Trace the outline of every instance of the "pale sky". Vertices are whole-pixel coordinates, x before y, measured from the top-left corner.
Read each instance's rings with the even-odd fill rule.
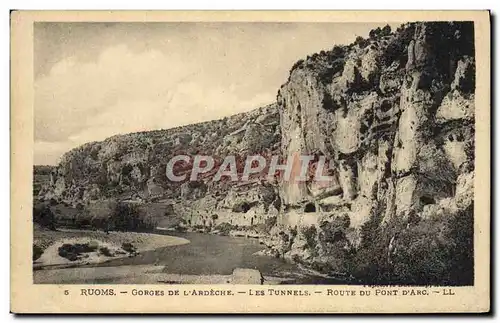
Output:
[[[182,22],[178,23],[36,23],[34,29],[35,115],[35,164],[56,164],[63,153],[86,142],[102,140],[113,135],[148,130],[164,129],[186,124],[214,119],[254,109],[273,102],[280,85],[284,83],[294,62],[312,53],[330,49],[336,44],[349,44],[359,35],[367,37],[370,30],[385,24],[375,23],[203,23]]]

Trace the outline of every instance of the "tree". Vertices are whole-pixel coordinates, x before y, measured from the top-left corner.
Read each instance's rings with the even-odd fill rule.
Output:
[[[130,231],[134,230],[138,228],[140,223],[138,213],[136,206],[128,203],[119,202],[121,203],[117,203],[114,211],[111,217],[113,222],[116,229],[120,231]]]
[[[381,32],[381,28],[379,27],[375,28],[377,29],[372,29],[369,33],[369,34],[370,39],[374,39],[377,38],[378,34],[379,36]]]
[[[382,31],[382,35],[385,36],[387,36],[391,34],[391,28],[387,23],[387,25],[383,27]]]
[[[368,41],[363,38],[364,37],[358,36],[355,41],[354,43],[360,47],[361,48],[365,48],[368,43]]]
[[[331,55],[334,57],[339,57],[343,56],[344,52],[343,48],[340,46],[337,45],[333,47],[331,51]]]
[[[45,204],[41,204],[43,205],[38,205],[33,208],[33,222],[38,224],[43,227],[47,228],[51,230],[55,230],[56,229],[55,222],[55,218],[54,214],[49,206]]]

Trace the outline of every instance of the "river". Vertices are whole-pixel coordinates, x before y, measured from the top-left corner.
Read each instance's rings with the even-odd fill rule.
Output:
[[[235,268],[250,268],[259,270],[263,276],[271,276],[287,279],[287,283],[300,284],[346,284],[342,280],[327,278],[317,275],[283,259],[266,256],[255,255],[256,251],[266,248],[255,239],[237,237],[223,236],[192,232],[175,232],[159,230],[153,233],[180,237],[190,240],[188,244],[165,247],[143,252],[134,257],[114,259],[103,263],[79,267],[84,268],[92,267],[96,269],[104,267],[119,267],[149,265],[162,266],[162,272],[169,274],[192,275],[230,275]],[[106,279],[98,283],[110,283],[115,281]],[[73,270],[69,268],[63,271]],[[39,271],[39,275],[44,274]]]

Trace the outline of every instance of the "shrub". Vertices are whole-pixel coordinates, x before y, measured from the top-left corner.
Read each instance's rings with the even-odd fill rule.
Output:
[[[150,216],[148,216],[141,218],[140,216],[138,207],[134,204],[120,202],[116,204],[110,219],[114,225],[114,229],[120,231],[128,231],[147,230],[156,228],[156,223],[155,219]]]
[[[68,251],[64,249],[59,248],[58,252],[59,256],[60,256],[67,259],[71,261],[75,261],[78,260],[78,255],[74,253]]]
[[[388,24],[382,28],[382,36],[387,36],[391,34],[391,28]]]
[[[188,229],[184,226],[179,225],[181,224],[177,224],[172,228],[174,228],[176,232],[186,232],[187,230]]]
[[[214,228],[220,232],[220,235],[227,236],[229,235],[230,231],[238,229],[238,227],[234,225],[230,224],[226,222],[222,222]]]
[[[334,46],[330,52],[331,59],[332,58],[336,58],[343,57],[344,55],[344,48],[340,46]]]
[[[99,252],[105,256],[108,257],[112,257],[115,255],[108,249],[110,248],[105,247],[101,247],[100,249],[99,247]]]
[[[54,214],[49,206],[45,204],[38,204],[40,205],[35,205],[33,208],[33,222],[51,230],[55,230],[56,228],[55,223],[56,223]]]
[[[474,280],[473,236],[473,208],[471,205],[467,210],[432,218],[409,222],[396,218],[391,219],[386,225],[380,226],[380,217],[372,217],[362,228],[361,232],[362,238],[360,246],[349,266],[349,271],[355,276],[368,284],[437,285],[472,285]]]
[[[156,228],[159,222],[156,217],[150,214],[149,214],[140,219],[140,226],[136,229],[145,229],[150,230]]]
[[[310,226],[308,227],[303,227],[301,230],[302,235],[303,235],[306,240],[307,244],[310,249],[315,249],[315,248],[317,244],[316,233],[317,235],[317,230],[315,226]]]
[[[135,253],[137,250],[135,246],[131,243],[127,243],[129,242],[125,243],[122,243],[121,248],[127,252],[130,253]]]
[[[99,245],[98,241],[90,241],[88,244],[88,248],[92,251],[94,251],[98,249]]]
[[[296,226],[289,229],[291,230],[289,230],[290,236],[290,241],[292,241],[293,243],[293,241],[297,235],[298,231],[297,232],[297,228]]]
[[[370,39],[374,39],[378,37],[381,33],[382,31],[380,27],[375,28],[377,29],[372,29],[369,33],[369,35]]]
[[[272,228],[276,225],[277,221],[277,217],[275,216],[274,216],[267,218],[265,221],[265,230],[266,232],[270,232]]]
[[[299,60],[293,64],[293,65],[290,71],[292,71],[302,66],[304,62],[304,59],[301,59]]]
[[[91,246],[87,243],[88,244],[81,244],[78,243],[74,244],[64,244],[60,247],[58,248],[58,252],[59,256],[63,257],[71,261],[75,261],[79,259],[82,253],[86,253],[91,252],[96,250],[97,249],[93,247],[95,246]]]
[[[175,213],[174,206],[172,204],[168,204],[167,206],[166,204],[164,216],[174,215]]]
[[[41,247],[35,244],[33,246],[33,260],[38,260],[36,259],[40,258],[44,251]]]
[[[317,235],[317,241],[320,245],[318,250],[322,260],[314,264],[315,268],[324,272],[346,272],[351,262],[352,247],[346,235],[346,233],[350,225],[350,219],[348,215],[344,215],[342,216],[338,216],[329,221],[325,221],[320,225],[318,234]],[[314,244],[312,232],[313,233],[311,228],[311,232],[308,233],[310,238],[309,244]]]
[[[93,217],[89,220],[85,218],[82,220],[78,222],[82,225],[83,225],[89,221],[88,224],[93,230],[98,230],[109,231],[110,224],[108,219],[106,218]]]
[[[350,227],[350,220],[349,216],[345,214],[345,215],[336,217],[330,222],[323,222],[320,227],[322,231],[320,234],[320,239],[325,242],[333,243],[341,240],[345,240],[345,233],[346,229]]]
[[[393,268],[388,257],[388,247],[391,241],[396,234],[404,230],[405,226],[403,222],[393,218],[383,229],[380,224],[381,213],[376,210],[373,214],[369,221],[364,224],[361,229],[361,241],[360,246],[353,258],[351,263],[348,266],[352,275],[369,284],[389,284],[393,278]]]
[[[398,237],[397,248],[393,258],[395,279],[404,284],[439,285],[468,285],[473,284],[473,216],[472,206],[470,208],[452,215],[449,214],[439,218],[429,219],[424,220],[402,232]]]
[[[430,282],[438,283],[441,277],[445,276],[446,267],[447,249],[445,243],[439,235],[439,230],[436,225],[426,221],[401,233],[396,239],[395,243],[398,247],[390,256],[390,260],[393,265],[393,275],[392,280],[396,279],[399,282],[403,284],[419,284]],[[398,248],[404,246],[404,248]]]
[[[355,41],[354,44],[359,46],[361,48],[365,48],[367,46],[368,42],[368,41],[363,38],[364,37],[358,36]]]

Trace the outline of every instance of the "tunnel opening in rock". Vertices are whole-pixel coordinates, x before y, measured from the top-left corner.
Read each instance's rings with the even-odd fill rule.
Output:
[[[243,202],[238,204],[233,207],[233,212],[242,213],[246,213],[250,210],[251,206],[248,202]]]
[[[345,235],[344,233],[340,231],[336,231],[335,233],[334,231],[333,237],[333,241],[334,243],[337,242],[341,241],[345,239]]]
[[[80,221],[79,224],[81,227],[90,226],[91,224],[90,220],[86,219],[84,219]]]
[[[242,202],[241,208],[243,213],[245,213],[249,211],[251,207],[250,206],[248,203],[244,202],[243,204]]]
[[[309,213],[317,212],[316,211],[316,207],[313,203],[309,203],[305,205],[304,212]]]
[[[435,204],[435,202],[434,198],[427,196],[424,195],[420,197],[420,201],[422,204],[423,205]]]

